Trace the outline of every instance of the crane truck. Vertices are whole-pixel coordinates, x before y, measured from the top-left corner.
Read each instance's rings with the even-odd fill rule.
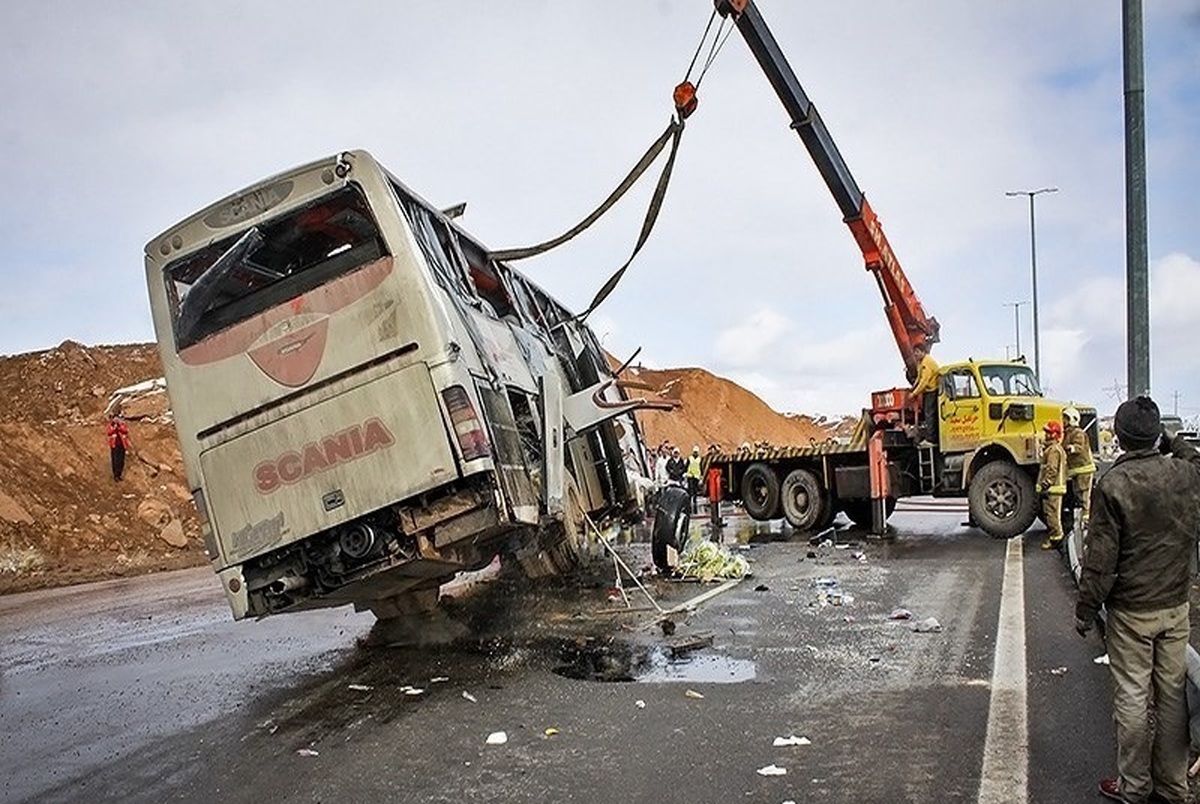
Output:
[[[917,405],[906,387],[874,392],[850,444],[760,445],[714,455],[709,463],[719,467],[728,498],[740,501],[754,520],[784,518],[797,530],[823,529],[842,511],[854,522],[882,534],[897,499],[910,496],[967,497],[970,521],[992,536],[1009,538],[1029,528],[1039,510],[1035,481],[1040,459],[1040,434],[1047,421],[1060,420],[1066,403],[1044,398],[1035,373],[1022,361],[965,360],[939,366],[935,405]],[[926,350],[939,341],[939,322],[927,313],[889,243],[879,219],[856,182],[833,139],[752,0],[714,0],[718,14],[733,21],[783,105],[791,122],[836,202],[882,296],[885,315],[910,379],[916,373],[918,350]],[[1098,446],[1095,407],[1075,405],[1095,450]],[[682,85],[675,95],[694,104],[694,93]],[[934,421],[924,421],[930,408]],[[923,439],[918,432],[936,434]]]

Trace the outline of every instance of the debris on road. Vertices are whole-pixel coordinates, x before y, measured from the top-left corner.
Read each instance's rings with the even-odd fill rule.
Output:
[[[920,633],[937,633],[943,630],[939,621],[935,617],[930,617],[915,623],[912,627],[912,631]]]
[[[1068,672],[1068,668],[1064,666],[1053,668],[1049,671],[1051,675],[1059,676],[1063,676]]]
[[[349,684],[347,688],[354,691],[360,691],[364,692],[373,690],[373,686],[362,684],[353,683]]]
[[[806,737],[792,735],[788,737],[775,737],[772,747],[799,746],[804,746],[811,745],[811,740]]]
[[[896,608],[889,614],[888,619],[898,621],[912,619],[912,613],[908,610],[904,608]]]
[[[478,701],[476,697],[467,691],[463,691],[461,694],[464,699],[472,703],[477,703]]]
[[[639,699],[635,701],[635,708],[643,709],[647,706],[644,700]]]
[[[786,769],[775,765],[776,764],[772,764],[758,769],[757,774],[764,776],[779,776],[786,775],[787,771]]]
[[[502,745],[506,743],[508,738],[506,732],[502,731],[499,731],[489,734],[485,741],[487,745]]]
[[[1093,662],[1098,665],[1109,665],[1109,657],[1107,653],[1102,655],[1095,658]]]
[[[412,696],[423,694],[425,690],[421,688],[417,688],[409,685],[406,685],[400,689],[404,694]]]
[[[450,680],[449,677],[441,676],[431,678],[429,683],[433,684],[446,682]]]
[[[550,738],[556,736],[561,732],[557,728],[549,727],[544,730],[543,736],[546,738]]]
[[[296,751],[296,755],[304,757],[315,757],[319,756],[319,752],[317,750],[309,748],[301,748]]]
[[[749,564],[743,556],[732,553],[728,548],[707,540],[693,539],[680,557],[680,567],[684,577],[698,577],[703,580],[742,578],[749,572]]]
[[[685,697],[696,699],[703,699],[704,695],[694,690],[688,689],[685,693]]]

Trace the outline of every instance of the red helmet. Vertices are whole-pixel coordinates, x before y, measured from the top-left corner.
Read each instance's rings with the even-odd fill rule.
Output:
[[[1044,430],[1047,433],[1055,437],[1061,437],[1062,433],[1062,423],[1056,420],[1051,420],[1045,425]]]

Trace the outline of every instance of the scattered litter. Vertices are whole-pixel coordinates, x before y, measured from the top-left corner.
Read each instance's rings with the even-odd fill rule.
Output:
[[[782,803],[783,804],[795,804],[797,803],[793,800],[787,800]]]
[[[409,687],[403,691],[407,695],[414,696],[422,694],[426,691],[420,688],[413,687]]]
[[[349,684],[347,688],[354,691],[369,691],[373,690],[373,686],[361,684],[353,683]]]
[[[635,701],[635,707],[639,709],[643,709],[647,706],[644,700],[639,699]]]
[[[814,559],[818,558],[818,556],[816,552],[811,550],[807,552],[807,558]]]
[[[754,588],[754,592],[765,592],[769,591],[769,587],[764,584],[760,584]]]
[[[853,615],[845,615],[843,620],[847,623],[854,623],[856,620]]]
[[[1200,771],[1200,758],[1198,758],[1196,762],[1189,768],[1188,773],[1189,777],[1195,777]]]
[[[787,769],[772,764],[758,769],[757,773],[762,776],[779,776],[786,775]]]
[[[838,580],[834,577],[820,577],[813,580],[813,585],[819,588],[834,588],[838,586]]]
[[[912,631],[920,633],[934,633],[942,631],[942,626],[936,618],[931,617],[924,620],[919,621],[912,626]]]
[[[1063,676],[1068,672],[1068,668],[1064,666],[1060,666],[1052,669],[1049,671],[1052,675],[1059,676]]]
[[[904,608],[895,608],[888,616],[888,620],[908,620],[912,618],[912,613],[908,610]]]
[[[544,737],[549,738],[559,734],[559,729],[551,727],[544,730]]]
[[[696,699],[703,699],[704,695],[694,690],[688,689],[685,693],[686,697]]]
[[[1108,653],[1102,655],[1095,658],[1093,662],[1098,665],[1110,665]]]
[[[317,750],[309,748],[301,748],[296,751],[296,754],[303,757],[315,757],[319,756],[319,752]]]
[[[849,544],[835,544],[835,549],[843,550],[849,548]]]
[[[856,551],[851,554],[851,558],[855,559],[861,563],[865,563],[867,561],[867,557],[865,553],[861,551]]]
[[[881,657],[877,655],[873,655],[868,658],[869,663],[877,663],[881,661]]]
[[[818,548],[828,548],[834,546],[834,542],[830,539],[825,539],[818,544]]]
[[[430,679],[430,684],[441,683],[449,681],[449,677],[439,676]]]
[[[478,703],[477,698],[467,691],[462,691],[462,697],[468,701],[472,703]]]
[[[797,746],[802,746],[811,745],[811,740],[806,737],[792,735],[788,737],[775,737],[772,747]]]
[[[506,732],[501,731],[490,733],[486,739],[486,745],[502,745],[506,743],[508,738]]]

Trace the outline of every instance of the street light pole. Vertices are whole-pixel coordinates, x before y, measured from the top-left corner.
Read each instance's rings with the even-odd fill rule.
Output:
[[[1034,190],[1006,191],[1005,195],[1010,197],[1021,196],[1027,196],[1029,201],[1031,269],[1032,281],[1032,307],[1034,350],[1034,365],[1035,375],[1040,384],[1040,342],[1038,308],[1035,212],[1034,197],[1040,194],[1058,192],[1058,187],[1045,187]]]
[[[1020,331],[1020,316],[1019,311],[1021,305],[1028,303],[1028,301],[1004,302],[1004,306],[1012,306],[1014,310],[1015,352],[1015,358],[1020,358],[1022,354],[1021,350]]]

